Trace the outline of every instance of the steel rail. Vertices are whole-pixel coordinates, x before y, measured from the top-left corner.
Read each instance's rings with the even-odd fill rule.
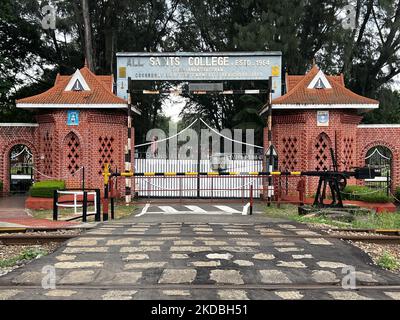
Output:
[[[123,289],[131,288],[146,290],[155,290],[159,289],[164,290],[167,288],[172,290],[185,289],[205,290],[224,289],[269,290],[291,289],[306,290],[315,290],[334,289],[336,288],[345,291],[342,287],[340,283],[332,283],[330,284],[315,284],[303,283],[295,284],[297,283],[287,284],[242,284],[238,285],[226,284],[151,284],[147,285],[139,284],[108,284],[110,285],[98,284],[88,285],[87,283],[74,285],[68,284],[57,284],[57,287],[65,289],[92,290]],[[357,284],[355,291],[362,290],[400,290],[400,284],[384,284],[380,285],[362,284]],[[21,284],[15,285],[0,282],[1,289],[15,289],[16,287],[19,289],[42,289],[42,285],[25,285]]]
[[[62,243],[66,241],[79,236],[80,235],[20,235],[12,235],[0,236],[0,244],[5,245],[32,245],[36,244],[57,243]]]
[[[239,238],[241,237],[266,239],[264,238],[311,239],[321,238],[326,239],[335,239],[357,241],[384,244],[400,244],[400,236],[366,235],[330,235],[332,234],[324,235],[299,235],[295,234],[291,235],[285,235],[273,233],[269,233],[249,235],[241,235],[239,230],[237,234],[223,234],[219,233],[201,234],[202,237],[222,237]],[[7,245],[36,244],[40,244],[54,242],[61,243],[80,236],[85,238],[98,237],[100,234],[92,233],[94,234],[60,235],[12,235],[0,236],[0,244]],[[200,236],[195,234],[178,234],[174,235],[168,234],[155,233],[141,234],[133,232],[129,233],[105,234],[100,235],[105,238],[116,237],[135,237],[139,236],[147,238],[148,237],[153,237],[174,238],[178,236],[184,238]]]

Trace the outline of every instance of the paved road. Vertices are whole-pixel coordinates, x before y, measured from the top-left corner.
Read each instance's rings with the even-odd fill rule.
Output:
[[[312,231],[303,225],[287,221],[265,218],[260,214],[241,216],[242,207],[228,204],[232,212],[225,207],[207,209],[202,205],[198,206],[207,212],[201,215],[198,208],[190,208],[168,204],[173,209],[161,208],[157,205],[148,206],[145,214],[117,221],[105,223],[81,236],[71,240],[51,255],[37,260],[0,278],[0,299],[203,299],[400,299],[400,280],[398,276],[374,267],[369,258],[358,249],[340,240],[324,238],[323,234]],[[350,265],[356,269],[357,290],[345,290],[341,288],[342,268]],[[56,290],[48,290],[41,287],[43,277],[42,268],[49,265],[56,268]],[[139,208],[135,214],[144,213],[143,208]],[[222,213],[209,215],[210,210]],[[194,210],[195,214],[181,213]]]

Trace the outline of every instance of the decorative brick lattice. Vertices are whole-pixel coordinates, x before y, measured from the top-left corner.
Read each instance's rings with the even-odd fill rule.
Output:
[[[298,164],[297,153],[298,155],[298,141],[296,137],[292,137],[288,136],[290,137],[285,137],[282,139],[283,145],[282,156],[283,154],[282,164],[283,168],[281,168],[285,171],[292,171],[296,169]]]
[[[49,134],[48,130],[44,135],[42,140],[43,142],[43,153],[44,157],[43,162],[44,169],[44,174],[52,176],[53,172],[53,150],[52,146],[53,142],[53,136]]]
[[[101,175],[104,168],[104,165],[107,163],[112,165],[114,163],[113,156],[114,151],[113,146],[114,138],[105,136],[106,137],[99,137],[98,142],[99,140],[99,146],[100,144],[98,151],[100,156],[98,162],[100,166],[100,170],[98,171],[99,175]]]
[[[67,145],[66,143],[67,157],[67,168],[69,173],[74,174],[80,167],[81,148],[80,143],[78,137],[73,133],[69,133],[66,139]]]
[[[330,169],[330,151],[331,143],[329,138],[325,133],[321,133],[317,138],[314,146],[316,154],[315,155],[316,165],[315,170],[318,171],[325,171]]]
[[[343,148],[342,159],[341,159],[344,166],[344,170],[350,170],[354,167],[353,154],[353,145],[354,141],[353,138],[348,137],[343,139]]]

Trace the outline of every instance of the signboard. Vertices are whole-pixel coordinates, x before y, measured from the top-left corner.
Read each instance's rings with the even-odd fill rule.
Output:
[[[329,126],[329,111],[317,111],[317,126]]]
[[[127,83],[129,76],[132,80],[163,81],[223,81],[246,80],[266,80],[273,75],[273,87],[274,89],[273,98],[281,96],[281,74],[282,56],[281,52],[233,52],[227,53],[223,52],[207,53],[177,52],[179,53],[117,53],[117,94],[122,98],[127,99]]]
[[[79,110],[68,110],[67,113],[67,125],[70,126],[75,126],[79,125]]]

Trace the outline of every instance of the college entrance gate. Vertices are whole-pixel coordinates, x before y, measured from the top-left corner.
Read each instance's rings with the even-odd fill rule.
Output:
[[[188,83],[189,94],[217,94],[221,95],[246,94],[267,94],[269,102],[281,95],[281,52],[256,52],[250,53],[236,52],[229,53],[117,53],[118,72],[117,87],[117,94],[128,101],[128,111],[132,103],[131,96],[139,94],[157,94],[168,93],[181,94],[183,90],[174,90],[170,92],[162,92],[158,90],[136,90],[134,81],[179,81]],[[129,162],[132,158],[128,146],[127,150],[125,171],[133,171],[137,173],[148,173],[142,177],[126,178],[126,195],[133,189],[139,197],[234,198],[248,198],[252,192],[255,197],[260,196],[265,178],[251,176],[245,173],[263,171],[264,152],[263,147],[235,140],[217,133],[224,142],[228,138],[232,144],[251,145],[258,152],[233,154],[228,153],[208,154],[204,156],[186,160],[176,158],[160,157],[157,150],[161,143],[165,143],[173,137],[160,140],[158,136],[150,142],[135,146],[135,157],[134,168]],[[234,90],[224,87],[225,81],[253,81],[252,85],[258,81],[268,81],[268,88],[260,89]],[[237,174],[223,176],[190,174],[192,172],[233,172]],[[159,176],[151,175],[155,172],[180,172],[189,174],[178,176],[169,175]],[[199,117],[195,122],[206,127],[213,132],[217,132]],[[142,150],[148,147],[149,153]],[[189,129],[193,124],[181,131]]]
[[[253,148],[257,152],[224,154],[224,153],[205,154],[199,151],[197,159],[171,159],[158,149],[162,143],[166,144],[174,137],[170,137],[154,142],[145,143],[135,147],[135,159],[134,172],[147,174],[142,177],[135,177],[135,190],[139,197],[196,198],[248,198],[252,188],[254,197],[259,197],[262,187],[261,178],[245,174],[251,172],[260,172],[263,168],[263,147],[249,143],[235,140],[224,136],[211,128],[222,141],[239,145],[240,149],[244,145]],[[179,135],[198,122],[208,126],[202,119],[198,119],[175,136]],[[217,176],[219,172],[232,173],[243,173],[238,175],[231,175]],[[188,173],[187,175],[177,176],[167,175],[174,172]],[[150,175],[154,172],[163,172],[167,174],[163,176]],[[203,172],[211,174],[199,176],[189,173]],[[147,148],[146,152],[139,151]]]

